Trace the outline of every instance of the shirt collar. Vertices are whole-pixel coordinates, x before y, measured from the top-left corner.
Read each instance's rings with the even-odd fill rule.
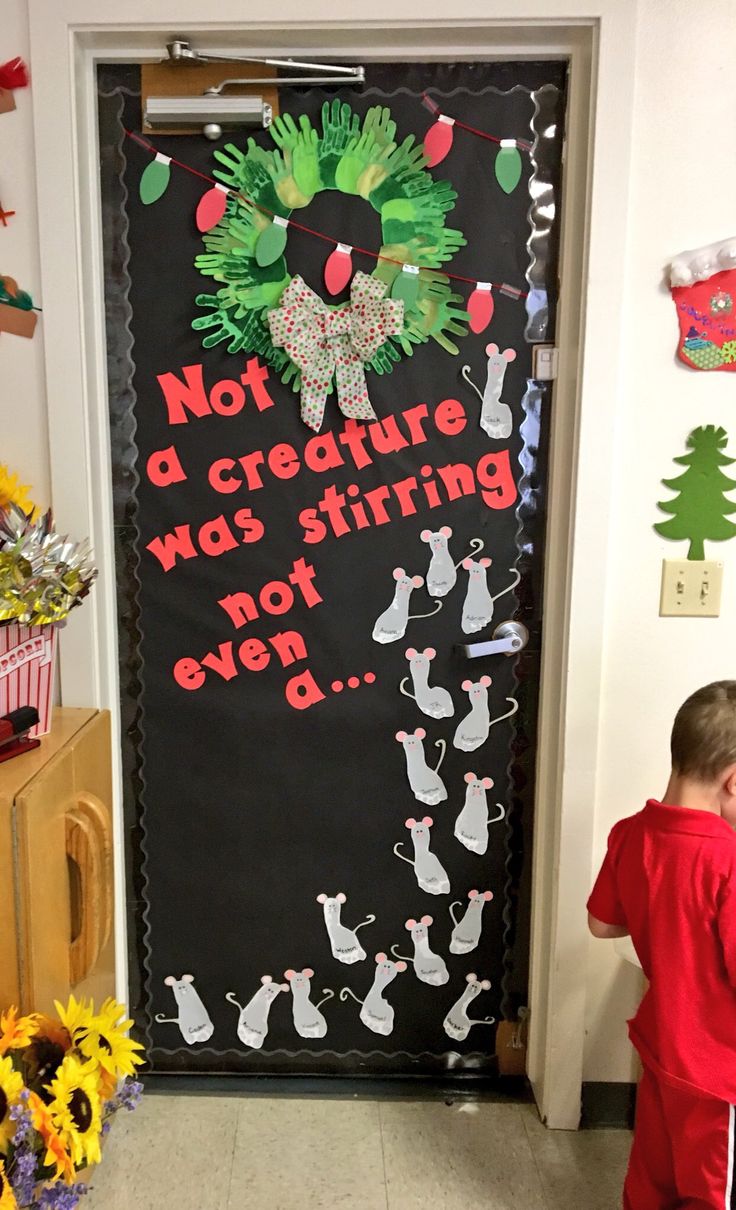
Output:
[[[666,804],[653,799],[647,802],[644,813],[646,821],[661,830],[681,832],[697,835],[714,836],[736,840],[736,831],[719,815],[707,811]]]

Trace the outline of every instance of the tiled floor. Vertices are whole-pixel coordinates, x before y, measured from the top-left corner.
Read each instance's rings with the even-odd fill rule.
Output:
[[[617,1210],[630,1139],[626,1131],[567,1133],[545,1131],[531,1106],[492,1103],[446,1105],[439,1103],[194,1097],[149,1095],[134,1115],[122,1114],[116,1123],[89,1197],[84,1200],[85,1210],[307,1210],[347,1207],[363,1210]]]

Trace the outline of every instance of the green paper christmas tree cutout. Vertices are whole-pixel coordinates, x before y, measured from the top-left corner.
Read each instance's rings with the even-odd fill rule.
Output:
[[[704,540],[723,541],[736,535],[736,524],[726,518],[736,512],[736,504],[727,499],[725,493],[736,489],[736,482],[728,478],[720,468],[734,463],[736,459],[728,457],[723,451],[728,441],[726,430],[710,425],[696,428],[688,437],[687,446],[690,452],[673,460],[687,468],[684,473],[673,479],[661,481],[666,487],[677,493],[673,500],[657,503],[660,510],[672,515],[669,520],[655,524],[655,530],[664,537],[673,540],[687,540],[690,544],[687,557],[690,561],[705,559]]]

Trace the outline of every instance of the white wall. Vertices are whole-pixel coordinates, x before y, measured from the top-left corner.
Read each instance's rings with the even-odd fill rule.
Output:
[[[734,0],[712,0],[695,8],[685,0],[642,0],[639,18],[630,231],[626,253],[628,281],[624,341],[611,355],[624,363],[617,429],[617,472],[610,545],[601,747],[596,805],[597,851],[602,856],[609,827],[619,818],[638,809],[647,797],[663,795],[667,780],[669,731],[675,709],[690,692],[708,681],[736,675],[736,542],[706,544],[706,557],[723,558],[726,563],[722,613],[719,619],[661,619],[657,618],[661,557],[684,557],[686,544],[668,542],[653,532],[652,524],[663,517],[655,503],[672,495],[658,483],[673,472],[672,458],[684,452],[684,440],[693,427],[707,423],[722,424],[730,436],[729,451],[736,458],[736,378],[728,374],[692,372],[674,361],[677,321],[669,293],[660,285],[664,265],[677,252],[736,234],[736,159],[727,144],[736,104],[732,49],[736,32]],[[631,1079],[631,1052],[622,1035],[622,1023],[636,1008],[639,986],[633,967],[623,967],[608,943],[590,941],[586,1080]]]
[[[619,402],[616,486],[611,534],[600,533],[611,549],[606,622],[607,646],[603,699],[602,742],[596,800],[589,805],[596,818],[597,856],[602,855],[608,830],[616,819],[638,808],[647,796],[661,794],[666,781],[668,731],[674,710],[685,695],[706,680],[736,674],[736,633],[730,623],[736,614],[736,543],[713,552],[728,558],[721,620],[660,620],[657,616],[660,567],[663,554],[682,555],[682,546],[665,543],[653,532],[660,479],[672,472],[672,457],[682,452],[686,435],[696,424],[713,422],[732,427],[736,454],[736,405],[731,401],[736,381],[723,374],[700,375],[677,366],[674,359],[677,325],[673,305],[661,285],[664,263],[682,249],[735,234],[736,166],[730,140],[736,93],[732,57],[736,20],[732,0],[712,0],[696,9],[684,0],[641,0],[637,60],[637,87],[629,248],[612,250],[613,257],[625,254],[628,268],[626,334],[621,348],[610,348],[610,364],[625,363]],[[48,487],[47,430],[45,413],[41,323],[33,342],[0,336],[0,403],[3,424],[0,457],[20,468],[44,500]],[[637,974],[615,957],[608,943],[590,943],[585,1079],[627,1080],[635,1069],[623,1022],[635,1007],[638,991]],[[17,93],[18,112],[0,118],[0,200],[20,212],[7,232],[0,228],[0,272],[12,274],[33,293],[38,287],[30,92]],[[26,0],[1,0],[0,61],[27,52]],[[11,403],[23,421],[9,425],[6,418]],[[560,0],[549,0],[550,15],[563,12]]]
[[[43,356],[43,319],[41,315],[32,340],[0,333],[0,462],[7,463],[33,486],[33,497],[41,506],[49,504],[49,465]],[[0,223],[0,273],[15,278],[21,287],[30,292],[36,304],[41,306],[36,209],[36,186],[32,121],[32,88],[15,91],[17,110],[0,116],[0,200],[4,209],[18,212],[4,228]],[[0,64],[20,54],[28,63],[29,51],[28,23],[25,0],[0,0]]]

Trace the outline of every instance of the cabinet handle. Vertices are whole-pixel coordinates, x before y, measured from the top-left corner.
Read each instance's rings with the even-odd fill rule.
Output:
[[[112,924],[113,902],[112,853],[108,812],[100,800],[90,793],[78,794],[76,805],[67,810],[65,819],[67,856],[69,864],[69,889],[71,914],[74,935],[70,939],[70,982],[73,988],[91,973],[110,935]]]

